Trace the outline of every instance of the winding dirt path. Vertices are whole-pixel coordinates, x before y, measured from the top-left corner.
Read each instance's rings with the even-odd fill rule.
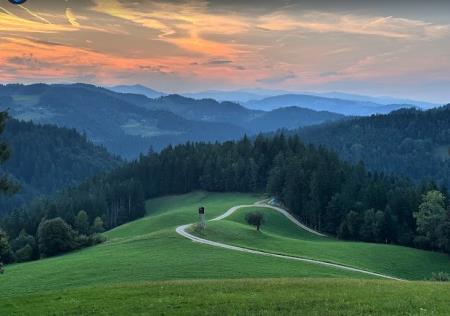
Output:
[[[191,234],[186,231],[193,223],[176,227],[176,232],[180,235],[193,241],[196,242],[222,248],[237,251],[254,254],[265,256],[274,257],[310,263],[339,269],[349,271],[356,272],[379,277],[394,280],[403,281],[402,279],[378,273],[365,270],[328,262],[300,257],[284,255],[280,254],[262,251],[236,246],[201,238]],[[209,221],[218,221],[224,219],[240,209],[258,206],[264,208],[269,208],[278,211],[299,227],[307,231],[316,235],[326,237],[326,236],[306,226],[301,223],[285,210],[281,208],[259,202],[252,205],[239,205],[231,208],[223,214]]]

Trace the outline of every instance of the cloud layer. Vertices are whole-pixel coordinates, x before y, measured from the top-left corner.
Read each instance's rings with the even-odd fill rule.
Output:
[[[352,10],[324,5],[323,1],[311,2],[300,1],[274,2],[261,2],[259,6],[244,1],[239,4],[226,1],[187,1],[55,0],[31,0],[21,6],[13,6],[5,1],[0,7],[0,79],[4,82],[27,81],[88,81],[100,84],[141,83],[168,91],[253,87],[265,87],[296,90],[324,90],[338,88],[343,90],[379,94],[389,93],[406,95],[413,90],[417,97],[439,100],[450,98],[450,92],[436,92],[436,88],[419,91],[418,87],[442,86],[450,81],[450,19],[439,14],[439,5],[434,11],[427,7],[427,11],[405,6],[405,15],[395,6]]]

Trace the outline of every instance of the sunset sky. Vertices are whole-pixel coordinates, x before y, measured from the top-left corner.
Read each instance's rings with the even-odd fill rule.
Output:
[[[84,82],[105,85],[141,83],[155,89],[171,92],[195,91],[213,89],[265,88],[298,91],[341,91],[377,95],[388,95],[415,98],[444,103],[450,101],[450,5],[439,1],[428,1],[426,6],[417,1],[371,1],[371,6],[358,1],[268,1],[198,1],[30,0],[21,6],[12,5],[6,0],[0,0],[0,82]]]

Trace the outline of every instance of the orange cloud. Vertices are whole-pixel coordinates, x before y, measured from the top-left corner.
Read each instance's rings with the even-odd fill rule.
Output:
[[[175,73],[181,76],[197,75],[204,78],[213,75],[215,71],[223,76],[223,70],[213,70],[209,73],[191,66],[195,60],[191,57],[180,56],[176,57],[169,56],[162,58],[127,58],[64,45],[33,41],[28,39],[13,38],[9,37],[1,39],[0,46],[0,63],[2,67],[0,71],[0,80],[8,81],[11,77],[41,80],[48,78],[58,79],[93,76],[99,81],[108,82],[113,82],[124,73],[144,74],[151,72],[158,73],[162,75]]]
[[[137,9],[132,7],[133,3],[128,6],[116,0],[95,0],[95,11],[135,23],[147,28],[160,31],[159,39],[171,43],[184,50],[190,51],[204,55],[224,56],[237,55],[241,49],[238,44],[220,42],[204,38],[204,34],[213,34],[230,35],[243,33],[249,29],[250,24],[240,17],[228,15],[216,15],[205,12],[206,3],[199,2],[191,2],[186,4],[180,5],[158,2],[151,3],[149,7]]]

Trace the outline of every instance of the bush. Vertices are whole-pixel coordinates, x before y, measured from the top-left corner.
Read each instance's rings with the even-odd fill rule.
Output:
[[[94,234],[90,236],[91,240],[91,245],[96,245],[102,243],[106,241],[106,237],[100,234]]]
[[[433,281],[446,282],[450,281],[450,274],[443,272],[439,272],[437,273],[432,273],[432,275],[431,280]]]
[[[42,257],[47,257],[55,255],[69,251],[75,248],[76,244],[74,238],[75,240],[75,233],[71,227],[62,219],[60,217],[48,220],[43,220],[40,224],[38,230],[38,240],[39,250]]]
[[[28,244],[22,248],[16,251],[15,254],[15,261],[18,262],[24,262],[29,261],[33,259],[33,255],[34,249]]]
[[[27,234],[25,230],[22,230],[17,238],[13,239],[11,243],[11,247],[14,254],[15,261],[19,262],[30,261],[28,260],[38,259],[39,255],[35,238],[31,235]],[[29,253],[29,249],[31,249],[31,253]]]
[[[83,248],[88,247],[91,245],[91,240],[89,236],[83,235],[76,235],[74,239],[74,244],[73,249],[79,249]]]
[[[96,217],[94,220],[93,224],[91,228],[91,232],[94,233],[101,233],[105,231],[104,224],[103,220],[99,217]]]

